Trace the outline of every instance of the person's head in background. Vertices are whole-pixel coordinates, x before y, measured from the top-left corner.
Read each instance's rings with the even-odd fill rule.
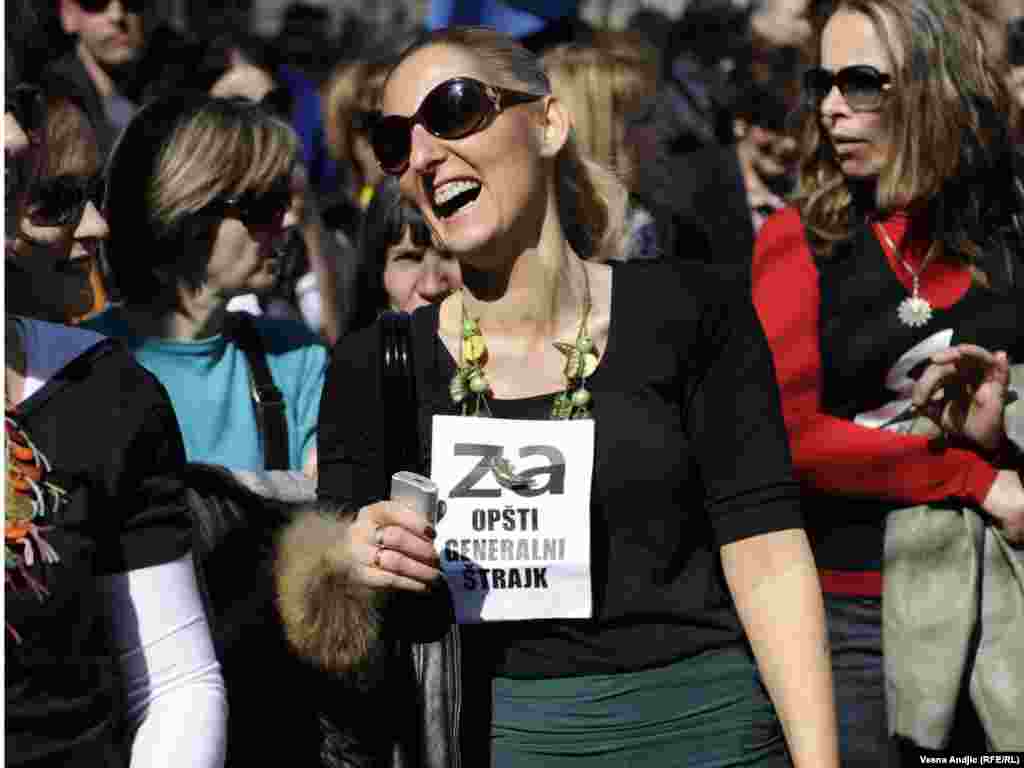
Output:
[[[635,11],[630,17],[626,27],[630,31],[641,36],[644,40],[651,44],[658,55],[659,63],[659,72],[663,73],[664,59],[668,46],[672,23],[672,18],[662,10],[649,7],[642,7]]]
[[[64,32],[77,38],[77,51],[87,69],[97,68],[112,75],[138,62],[144,53],[147,41],[147,35],[152,25],[152,0],[59,0],[59,16]]]
[[[8,254],[8,308],[16,313],[54,322],[74,322],[95,311],[104,303],[105,297],[96,266],[100,245],[109,234],[106,222],[101,213],[100,159],[97,138],[84,108],[77,100],[73,86],[52,78],[47,87],[42,152],[36,181],[25,196]]]
[[[187,81],[187,88],[208,92],[212,96],[223,98],[238,97],[261,103],[270,111],[287,121],[291,119],[292,106],[290,93],[279,80],[277,73],[282,62],[272,46],[255,37],[231,28],[217,28],[201,41],[199,48],[201,55]]]
[[[292,2],[283,8],[280,30],[274,42],[275,47],[279,49],[288,64],[302,71],[317,82],[321,82],[334,52],[331,45],[332,9],[326,5],[303,2]]]
[[[39,86],[39,77],[44,60],[40,41],[41,33],[38,15],[34,6],[27,0],[8,0],[5,4],[5,33],[4,60],[5,88],[3,133],[5,166],[5,238],[11,238],[17,230],[24,199],[39,172],[43,153],[45,102]]]
[[[345,62],[337,67],[326,85],[324,102],[325,126],[328,148],[333,158],[341,165],[348,177],[348,193],[352,202],[362,209],[368,204],[372,191],[384,177],[369,141],[369,135],[372,116],[377,106],[379,95],[392,63],[389,54],[376,57]]]
[[[737,153],[744,176],[751,175],[777,195],[787,194],[795,181],[798,157],[793,118],[798,108],[799,81],[795,74],[791,77],[777,77],[761,82],[745,76],[745,83],[737,89],[737,100],[734,108],[733,128]]]
[[[68,87],[56,80],[50,83],[48,97],[37,85],[44,61],[38,17],[31,5],[21,0],[6,2],[4,151],[5,155],[5,311],[62,323],[89,310],[93,300],[88,267],[100,240],[106,236],[106,226],[89,197],[89,181],[99,169],[97,144],[87,117]]]
[[[751,9],[750,26],[752,41],[755,48],[770,49],[790,48],[803,49],[811,43],[813,32],[810,16],[812,0],[756,0]]]
[[[276,284],[279,268],[274,243],[283,230],[291,199],[291,176],[297,150],[297,138],[289,126],[256,104],[240,99],[220,99],[196,92],[169,94],[150,103],[132,120],[115,149],[108,166],[107,213],[111,231],[107,260],[126,308],[161,316],[200,307],[215,314],[235,295],[264,292]]]
[[[439,302],[462,285],[460,265],[457,259],[435,247],[430,229],[421,212],[412,204],[402,200],[397,180],[393,177],[385,177],[376,188],[363,220],[359,240],[356,286],[356,303],[351,329],[356,330],[372,323],[381,311],[387,309],[410,312],[421,306]]]
[[[580,147],[588,157],[613,170],[623,179],[632,194],[642,196],[655,190],[647,188],[656,170],[663,166],[665,146],[661,139],[659,117],[659,61],[657,51],[638,34],[633,32],[606,31],[595,35],[590,43],[557,46],[542,55],[542,62],[550,80],[553,92],[567,105],[572,118],[573,131]]]
[[[885,214],[901,210],[930,210],[945,244],[962,254],[971,255],[984,235],[982,222],[976,218],[998,206],[1004,176],[1010,172],[1007,117],[1011,100],[1001,70],[985,50],[983,23],[966,4],[935,0],[839,0],[820,33],[819,66],[805,75],[805,111],[799,131],[801,161],[797,197],[817,247],[824,248],[847,235],[857,199]]]
[[[1008,86],[1013,97],[1013,109],[1011,122],[1014,132],[1014,138],[1018,146],[1024,145],[1024,0],[964,0],[965,4],[976,13],[982,26],[987,52],[1005,72]]]

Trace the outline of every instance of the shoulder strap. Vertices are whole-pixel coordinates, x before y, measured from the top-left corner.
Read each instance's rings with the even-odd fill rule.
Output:
[[[420,440],[418,399],[410,324],[410,316],[406,313],[388,311],[380,316],[381,370],[381,392],[392,427],[391,435],[395,449],[392,472],[401,469],[420,471]]]
[[[226,323],[226,333],[239,347],[246,356],[250,371],[251,392],[258,429],[263,443],[264,465],[266,470],[285,470],[289,468],[288,436],[285,404],[282,392],[275,385],[266,357],[265,347],[249,315],[244,312],[229,313]]]
[[[39,389],[19,404],[15,410],[16,415],[25,416],[37,409],[71,383],[84,378],[97,360],[114,350],[118,346],[118,342],[111,338],[103,338],[87,348],[63,366]]]

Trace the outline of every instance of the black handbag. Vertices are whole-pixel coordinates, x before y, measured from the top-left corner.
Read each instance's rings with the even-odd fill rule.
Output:
[[[411,334],[411,316],[403,312],[388,311],[383,313],[379,318],[381,351],[381,395],[387,406],[389,434],[393,436],[394,453],[390,460],[394,471],[405,470],[422,472],[421,440],[419,420],[419,406]]]

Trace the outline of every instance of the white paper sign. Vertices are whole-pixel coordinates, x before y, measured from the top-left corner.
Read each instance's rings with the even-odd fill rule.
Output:
[[[442,515],[437,526],[436,546],[454,601],[458,623],[553,618],[589,618],[592,614],[590,550],[590,494],[594,456],[594,426],[591,420],[555,421],[518,420],[475,417],[437,416],[433,418],[432,479],[439,487]],[[500,472],[503,458],[513,476]]]

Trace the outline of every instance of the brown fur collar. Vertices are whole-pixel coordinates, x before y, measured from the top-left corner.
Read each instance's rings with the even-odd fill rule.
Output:
[[[349,560],[344,535],[351,521],[324,514],[315,507],[300,514],[282,533],[278,541],[274,570],[278,606],[289,641],[299,654],[335,676],[348,678],[361,675],[379,650],[380,618],[384,599],[373,590],[352,582],[347,564]]]

